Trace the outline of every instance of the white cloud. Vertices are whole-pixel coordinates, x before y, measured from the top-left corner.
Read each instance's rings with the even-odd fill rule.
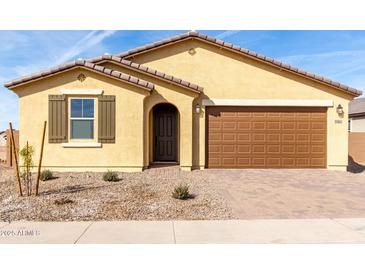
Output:
[[[80,54],[90,48],[100,43],[105,39],[110,36],[114,34],[116,31],[112,30],[114,31],[92,31],[88,33],[85,37],[80,40],[74,45],[64,52],[57,60],[60,64],[67,61],[78,56]]]
[[[343,51],[334,51],[318,53],[286,56],[280,57],[278,59],[295,66],[323,75],[332,79],[364,91],[365,87],[365,65],[363,60],[365,60],[365,50],[345,50]]]
[[[50,33],[44,31],[25,35],[24,33],[10,32],[2,32],[0,36],[0,42],[8,41],[6,51],[2,48],[0,52],[4,55],[0,57],[5,60],[9,59],[12,64],[8,64],[0,67],[0,130],[7,127],[9,121],[13,121],[16,127],[18,124],[18,99],[16,95],[2,86],[4,82],[26,75],[30,74],[54,65],[68,61],[91,49],[99,48],[103,40],[113,35],[115,31],[90,31],[75,43],[75,37],[81,33],[68,32]],[[25,65],[13,65],[13,58],[19,59],[19,63],[23,63]],[[60,47],[60,38],[64,44],[70,44],[70,47]],[[7,58],[13,53],[17,53],[11,59]],[[41,48],[41,52],[38,50]]]
[[[363,57],[365,54],[365,50],[348,50],[346,51],[336,51],[320,53],[309,54],[297,55],[286,56],[279,58],[282,60],[296,62],[304,61],[308,59],[314,59],[312,58],[321,59],[333,58],[348,57]]]
[[[240,30],[227,30],[229,31],[225,31],[216,36],[215,37],[219,39],[223,39],[234,35],[242,31]]]
[[[60,50],[57,46],[50,43],[44,39],[45,45],[36,45],[41,47],[43,46],[48,50],[52,52],[48,55],[44,55],[44,59],[34,58],[35,60],[31,59],[29,64],[19,65],[14,66],[7,68],[6,76],[0,70],[0,79],[5,80],[11,80],[11,79],[31,74],[46,68],[66,62],[73,59],[77,57],[84,52],[93,47],[97,46],[105,39],[109,37],[115,33],[115,31],[91,31],[83,37],[75,43],[74,43],[69,47],[60,52]]]
[[[4,52],[9,51],[19,46],[19,44],[25,45],[24,44],[28,43],[29,40],[27,36],[20,32],[14,31],[3,31],[0,37],[0,44],[1,42],[0,52]]]

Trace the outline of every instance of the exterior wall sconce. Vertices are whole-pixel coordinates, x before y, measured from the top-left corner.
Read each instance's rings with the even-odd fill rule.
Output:
[[[337,114],[341,115],[345,113],[344,112],[343,108],[341,104],[339,104],[336,109]]]
[[[196,104],[195,108],[195,112],[198,114],[200,114],[201,110],[201,106],[198,104]]]

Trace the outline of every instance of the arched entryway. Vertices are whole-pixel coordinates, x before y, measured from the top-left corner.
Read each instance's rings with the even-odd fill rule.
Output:
[[[152,140],[153,162],[176,163],[178,162],[178,112],[175,106],[171,104],[165,103],[154,105],[153,110],[153,129]]]

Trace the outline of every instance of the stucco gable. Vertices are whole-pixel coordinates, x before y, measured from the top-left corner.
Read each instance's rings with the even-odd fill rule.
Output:
[[[136,48],[130,50],[119,54],[116,56],[126,59],[131,60],[141,55],[147,55],[151,52],[180,43],[185,43],[192,40],[197,40],[234,53],[245,56],[249,58],[289,72],[299,76],[331,87],[355,97],[361,95],[362,91],[342,84],[322,76],[309,72],[303,70],[274,59],[230,43],[196,32],[190,32],[175,36],[159,41]]]
[[[79,68],[91,71],[109,77],[113,78],[118,80],[138,87],[146,90],[151,91],[154,89],[154,85],[151,83],[133,76],[114,70],[95,64],[88,62],[84,60],[75,60],[77,61],[70,62],[27,76],[16,79],[6,83],[4,86],[10,89],[13,89],[22,85],[32,82],[47,78],[57,74],[63,73],[71,70]]]

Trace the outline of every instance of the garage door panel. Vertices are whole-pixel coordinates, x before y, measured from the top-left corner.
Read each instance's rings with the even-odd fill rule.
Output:
[[[280,133],[268,133],[270,134],[266,134],[266,141],[270,143],[272,142],[276,143],[280,143]]]
[[[326,166],[326,108],[303,108],[253,107],[207,107],[207,167],[218,168],[310,168]]]
[[[252,130],[257,131],[262,131],[266,130],[266,122],[264,121],[256,121],[252,122]]]
[[[293,168],[296,167],[296,160],[297,159],[293,158],[282,157],[282,162],[281,160],[282,166],[289,167]]]
[[[252,130],[251,127],[251,123],[249,122],[237,122],[238,130],[243,131],[248,130]]]
[[[222,160],[222,166],[225,167],[231,167],[236,165],[236,158],[234,157],[223,157]]]
[[[252,142],[254,143],[259,142],[264,142],[266,141],[265,134],[266,133],[251,133],[252,138]]]
[[[226,132],[222,133],[222,140],[224,144],[224,141],[236,141],[237,139],[236,137],[238,136],[234,133],[224,133]]]
[[[324,143],[326,138],[327,137],[323,134],[311,134],[311,142],[314,143]]]
[[[222,139],[222,134],[218,132],[218,133],[211,132],[208,137],[210,141],[221,141]]]
[[[222,124],[222,128],[224,131],[229,130],[227,131],[233,130],[237,130],[236,123],[237,122],[233,122],[229,121],[230,122],[223,122]]]
[[[248,154],[246,153],[251,153],[251,147],[253,146],[246,144],[242,144],[244,145],[237,145],[237,153],[240,154],[244,153]]]
[[[311,158],[311,166],[316,167],[323,167],[325,164],[323,157],[319,157],[321,158]]]
[[[310,143],[311,137],[310,131],[309,133],[305,133],[297,134],[296,137],[296,143]]]
[[[296,148],[296,146],[295,145],[291,145],[285,144],[287,145],[281,145],[281,149],[283,154],[295,154]]]
[[[296,158],[296,166],[299,167],[310,167],[310,159],[308,158]]]
[[[304,154],[310,154],[310,145],[297,145],[296,148],[296,153],[301,155]]]
[[[237,141],[247,142],[251,142],[251,134],[249,133],[237,133]]]
[[[282,133],[282,143],[295,143],[296,141],[296,135],[292,133]]]
[[[222,123],[219,121],[213,121],[215,120],[211,121],[210,120],[209,125],[211,132],[216,131],[220,132],[222,129]]]
[[[311,153],[313,154],[318,153],[323,155],[324,153],[325,155],[325,149],[323,145],[312,145],[311,148]]]
[[[281,152],[281,145],[279,144],[275,144],[277,145],[266,145],[266,150],[268,154],[280,154]]]
[[[314,120],[320,120],[322,121],[326,119],[326,113],[318,112],[316,113],[311,113],[311,119]]]
[[[270,157],[266,158],[266,165],[272,167],[280,167],[281,165],[281,158],[273,158]]]
[[[309,121],[300,121],[302,122],[297,122],[296,126],[296,130],[299,131],[309,131],[311,126],[311,122]]]
[[[321,131],[325,130],[326,126],[326,124],[322,122],[312,121],[311,124],[311,130],[313,131],[317,131],[315,130]]]
[[[251,163],[253,167],[265,167],[266,162],[266,158],[262,157],[260,158],[256,157],[252,157]]]
[[[265,145],[261,144],[253,144],[252,147],[252,153],[257,154],[264,154],[266,153],[266,149]]]
[[[269,130],[279,130],[281,129],[281,125],[280,121],[267,121],[267,123],[266,121],[267,125],[266,129]]]
[[[238,157],[237,160],[237,165],[242,166],[251,166],[251,158],[249,157]]]
[[[293,131],[296,129],[296,125],[294,121],[286,121],[282,122],[282,128],[280,129],[284,130],[288,130]]]

